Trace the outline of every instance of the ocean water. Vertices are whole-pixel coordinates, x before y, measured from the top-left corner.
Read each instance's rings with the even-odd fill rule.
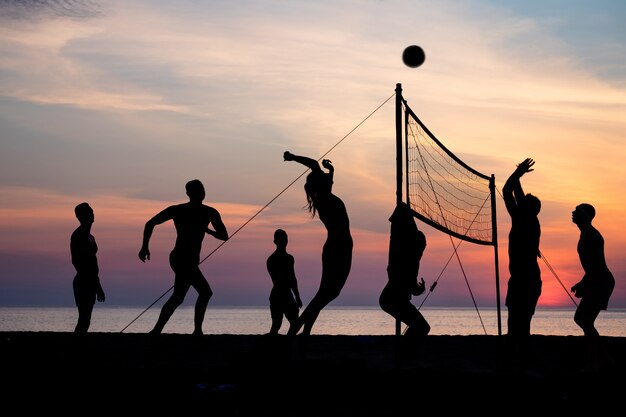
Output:
[[[311,334],[340,335],[393,335],[395,331],[395,320],[377,307],[339,307],[329,306],[321,312]],[[497,309],[451,308],[421,308],[422,313],[431,326],[431,335],[498,335]],[[33,331],[72,332],[77,319],[76,308],[54,307],[0,307],[0,331]],[[266,334],[270,329],[271,321],[268,307],[211,307],[207,309],[203,329],[205,334]],[[103,307],[97,303],[93,313],[90,332],[147,333],[156,322],[160,308]],[[543,335],[576,336],[583,333],[573,321],[574,309],[538,309],[533,319],[531,330],[533,334]],[[596,322],[596,327],[602,336],[626,337],[626,309],[612,309],[601,312]],[[190,334],[193,330],[193,306],[181,306],[174,314],[164,329],[164,333]],[[500,327],[502,334],[506,333],[506,309],[502,309]],[[285,319],[279,333],[286,334],[288,323]]]

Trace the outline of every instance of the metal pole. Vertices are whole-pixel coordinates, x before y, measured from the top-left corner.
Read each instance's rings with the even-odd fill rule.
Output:
[[[402,88],[400,82],[396,86],[396,158],[396,178],[397,182],[396,197],[396,203],[399,204],[402,202],[402,180],[403,174],[402,165],[402,153],[403,155],[402,146],[403,133],[402,112]]]
[[[492,174],[490,181],[491,204],[492,222],[492,242],[494,246],[495,275],[496,291],[497,318],[498,330],[498,335],[501,336],[502,334],[501,316],[500,295],[499,272],[498,244],[497,231],[497,224],[495,184],[495,176]]]
[[[403,137],[402,97],[402,90],[401,83],[397,83],[395,91],[396,93],[396,178],[397,182],[396,197],[396,205],[400,204],[402,201],[402,179],[403,175],[402,164],[402,142]],[[401,336],[402,332],[401,325],[401,321],[396,319],[395,330],[397,336]]]

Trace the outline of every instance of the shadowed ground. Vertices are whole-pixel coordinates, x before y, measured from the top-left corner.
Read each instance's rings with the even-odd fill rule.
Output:
[[[126,415],[227,416],[395,416],[402,413],[424,416],[480,416],[526,412],[535,415],[570,415],[621,409],[625,372],[626,338],[604,337],[604,342],[615,360],[615,365],[601,372],[584,372],[585,347],[583,336],[532,336],[530,358],[525,372],[508,365],[502,356],[505,336],[430,336],[419,346],[401,346],[394,336],[335,336],[313,335],[306,345],[300,337],[253,335],[207,335],[197,338],[190,335],[166,334],[155,337],[144,334],[92,333],[79,337],[71,333],[49,332],[2,332],[0,342],[3,379],[3,407],[20,415],[51,414]]]

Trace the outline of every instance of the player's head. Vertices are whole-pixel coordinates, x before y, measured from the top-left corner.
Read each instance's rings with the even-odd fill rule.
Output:
[[[535,216],[538,215],[541,209],[541,202],[538,197],[537,197],[530,193],[527,193],[524,201],[525,209],[531,214]]]
[[[332,183],[333,185],[332,175],[321,171],[313,171],[307,175],[304,187],[307,198],[308,208],[311,213],[315,216],[316,209],[315,205],[316,203],[316,199],[319,195],[330,194],[332,190]]]
[[[278,246],[286,246],[288,242],[288,236],[286,232],[282,229],[276,229],[274,233],[274,243]]]
[[[591,204],[585,203],[580,203],[575,209],[572,213],[572,218],[573,222],[577,224],[586,223],[591,223],[596,214],[595,209]]]
[[[76,217],[81,224],[90,222],[93,223],[94,217],[94,211],[86,201],[77,205],[74,210]]]
[[[195,179],[188,182],[185,187],[186,189],[186,193],[192,201],[200,201],[204,200],[205,196],[205,190],[203,185],[201,181],[197,179]]]
[[[577,209],[581,211],[584,215],[588,217],[589,220],[593,220],[595,216],[596,212],[594,207],[590,204],[586,203],[581,203],[581,204],[577,206]]]

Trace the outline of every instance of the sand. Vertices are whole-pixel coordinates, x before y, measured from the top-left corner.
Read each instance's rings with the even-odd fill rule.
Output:
[[[285,336],[247,335],[207,335],[197,338],[190,335],[166,334],[155,337],[143,334],[92,333],[79,337],[71,333],[49,332],[1,332],[0,343],[3,378],[4,408],[20,410],[14,414],[96,415],[251,416],[393,416],[404,414],[424,416],[482,416],[499,414],[572,415],[607,412],[621,406],[626,348],[626,338],[602,337],[615,362],[613,366],[597,372],[585,372],[585,342],[582,336],[532,336],[528,364],[523,370],[505,360],[505,336],[430,336],[418,346],[399,345],[395,336],[311,336],[306,343],[301,337],[291,340]]]

